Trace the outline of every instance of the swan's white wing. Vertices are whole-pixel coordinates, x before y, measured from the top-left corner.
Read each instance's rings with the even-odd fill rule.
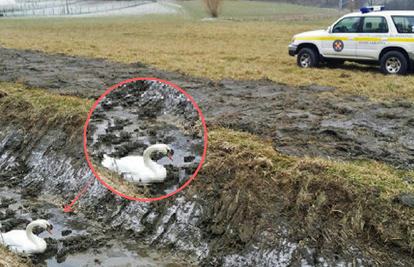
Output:
[[[4,244],[4,246],[5,246],[12,251],[23,254],[41,253],[45,251],[46,247],[46,243],[39,244],[39,246],[38,246],[30,240],[28,238],[25,230],[12,230],[12,231],[2,234],[0,234],[0,243]]]
[[[159,171],[155,172],[147,166],[144,162],[143,157],[137,156],[128,156],[115,161],[116,162],[118,173],[122,174],[125,179],[138,183],[161,182],[165,180],[166,175],[166,171],[164,167],[158,164],[158,170]]]
[[[107,168],[115,171],[122,175],[126,180],[132,181],[138,183],[163,182],[166,177],[166,171],[164,167],[158,164],[158,170],[159,171],[155,172],[146,165],[145,165],[143,157],[139,156],[129,156],[118,159],[111,158],[111,157],[104,155],[104,159],[101,164]]]
[[[144,164],[143,157],[137,156],[128,156],[120,159],[116,159],[115,162],[116,167],[118,172],[121,173],[138,173],[136,172],[148,173],[153,172]]]
[[[11,231],[6,233],[2,233],[0,237],[0,242],[4,244],[6,246],[15,246],[21,244],[27,243],[32,241],[28,240],[27,235],[25,230],[13,230]]]
[[[110,157],[105,154],[103,156],[103,161],[102,159],[101,165],[111,170],[116,170],[115,165],[115,159]]]
[[[139,171],[144,173],[147,172],[151,172],[151,170],[144,164],[143,157],[137,156],[129,156],[118,159],[112,158],[104,154],[104,158],[101,163],[102,165],[103,166],[109,169],[117,172],[121,174],[126,173],[136,173]]]

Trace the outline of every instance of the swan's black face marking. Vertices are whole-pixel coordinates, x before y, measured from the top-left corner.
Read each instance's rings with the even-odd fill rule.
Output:
[[[53,227],[51,224],[47,224],[46,231],[48,231],[52,236],[52,231],[50,231],[54,228]]]
[[[47,231],[51,234],[52,234],[51,229],[52,231],[53,227],[51,224],[44,222],[40,224],[35,226],[33,230],[33,232],[35,235],[39,235],[40,234],[44,231],[46,230]]]
[[[172,156],[173,154],[173,150],[171,148],[167,147],[166,155],[172,162],[173,160]]]
[[[166,145],[162,145],[158,150],[153,152],[150,156],[151,159],[156,161],[159,160],[165,156],[166,156],[172,160],[173,151],[170,147]]]

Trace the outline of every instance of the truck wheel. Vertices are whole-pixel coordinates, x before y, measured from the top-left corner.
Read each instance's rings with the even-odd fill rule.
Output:
[[[299,52],[297,58],[297,62],[298,66],[305,68],[308,68],[317,67],[317,66],[319,62],[318,55],[315,51],[310,48],[302,48]]]
[[[408,61],[406,57],[401,52],[397,51],[390,51],[385,54],[381,59],[380,63],[381,69],[384,74],[392,74],[403,75],[407,72],[408,66]]]

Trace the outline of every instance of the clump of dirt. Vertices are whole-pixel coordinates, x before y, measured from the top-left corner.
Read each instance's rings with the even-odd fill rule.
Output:
[[[414,207],[414,194],[412,193],[400,193],[399,195],[395,196],[394,201],[403,205],[407,207],[412,208]]]
[[[62,243],[64,247],[63,249],[60,249],[56,256],[58,263],[64,262],[67,256],[67,255],[79,252],[83,252],[92,249],[103,247],[108,245],[109,240],[111,240],[111,237],[94,237],[90,235],[78,235],[63,239]]]

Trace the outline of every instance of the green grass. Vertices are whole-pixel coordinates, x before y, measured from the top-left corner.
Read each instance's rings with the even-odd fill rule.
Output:
[[[8,94],[0,98],[0,110],[2,114],[2,119],[11,122],[19,124],[25,128],[38,127],[36,126],[47,127],[64,127],[70,135],[81,132],[87,116],[95,101],[87,99],[82,99],[75,97],[48,94],[45,89],[33,89],[27,88],[23,83],[0,83],[0,95]]]
[[[48,94],[45,89],[40,89],[30,88],[26,87],[24,83],[0,83],[0,90],[7,93],[9,95],[5,99],[11,99],[17,103],[23,101],[30,103],[33,108],[35,113],[42,113],[46,109],[52,109],[65,116],[78,116],[85,117],[89,112],[96,100],[84,99],[70,96],[54,95]]]
[[[414,185],[403,181],[404,177],[414,177],[414,170],[408,171],[397,170],[389,165],[371,160],[367,161],[339,162],[326,160],[319,158],[303,158],[287,156],[282,155],[275,152],[271,141],[262,141],[253,135],[224,129],[215,129],[209,133],[209,143],[219,143],[218,147],[231,152],[236,151],[255,155],[249,158],[262,158],[265,163],[265,159],[269,159],[273,168],[270,168],[268,174],[277,174],[281,172],[288,177],[304,177],[308,176],[310,166],[319,166],[322,170],[318,175],[317,179],[325,181],[339,181],[347,187],[355,189],[360,194],[364,194],[373,188],[378,189],[382,200],[391,201],[394,196],[401,192],[409,192],[414,193]]]

